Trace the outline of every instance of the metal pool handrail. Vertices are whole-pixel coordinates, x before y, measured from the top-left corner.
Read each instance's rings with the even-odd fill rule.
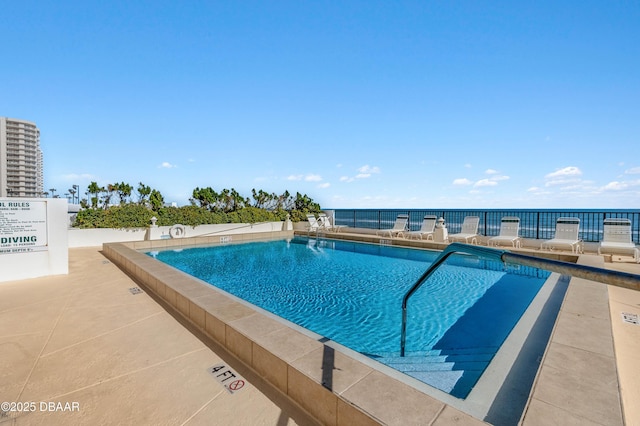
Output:
[[[446,247],[436,259],[408,291],[403,298],[402,307],[401,356],[405,355],[407,304],[409,299],[448,257],[455,253],[469,254],[513,264],[533,267],[585,279],[619,287],[640,291],[640,275],[604,269],[555,260],[514,253],[508,251],[476,246],[460,243],[452,243]]]

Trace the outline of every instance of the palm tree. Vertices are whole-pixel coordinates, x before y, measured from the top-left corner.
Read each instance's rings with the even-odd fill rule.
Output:
[[[97,183],[92,181],[88,187],[88,193],[92,194],[96,195],[95,196],[91,198],[91,204],[92,208],[96,208],[98,204],[98,195],[102,190],[102,189]]]
[[[146,204],[146,200],[150,195],[152,190],[150,186],[145,185],[141,182],[139,182],[139,187],[138,185],[137,191],[139,195],[139,204],[143,205]]]
[[[118,184],[116,190],[119,196],[120,200],[120,204],[125,204],[128,200],[131,195],[133,188],[132,186],[127,183],[123,182],[122,182]]]

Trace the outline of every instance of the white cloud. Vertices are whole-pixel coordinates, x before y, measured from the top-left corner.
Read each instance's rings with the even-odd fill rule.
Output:
[[[579,179],[554,179],[556,180],[549,181],[545,183],[545,186],[548,187],[553,186],[566,185],[578,182],[581,180]]]
[[[461,186],[465,186],[472,185],[473,183],[473,182],[466,178],[458,178],[453,181],[453,185]]]
[[[581,182],[576,183],[578,184],[563,186],[565,187],[560,188],[561,191],[568,192],[575,191],[573,192],[582,191],[586,191],[587,189],[583,183]]]
[[[478,180],[474,184],[474,182],[466,178],[458,178],[453,180],[453,185],[458,186],[467,186],[471,185],[475,188],[494,186],[498,185],[498,182],[510,179],[510,176],[500,175],[499,172],[493,169],[488,169],[484,172],[490,176],[490,177]]]
[[[603,190],[614,190],[616,191],[625,189],[629,186],[622,182],[613,181],[604,186]]]
[[[322,177],[320,175],[312,174],[302,175],[304,174],[299,174],[295,175],[289,175],[286,179],[290,181],[301,181],[303,180],[309,182],[317,182],[322,181]]]
[[[625,181],[621,182],[615,181],[610,182],[602,188],[605,191],[620,191],[630,189],[634,187],[640,186],[640,179],[635,181],[629,181],[625,182]]]
[[[543,188],[538,187],[534,186],[527,189],[527,192],[533,195],[537,196],[541,196],[548,195],[552,194],[552,192],[544,190]]]
[[[497,186],[497,182],[493,180],[489,179],[481,179],[474,184],[474,187]]]
[[[563,178],[569,176],[581,176],[582,174],[581,170],[577,167],[569,166],[548,174],[544,177],[547,179],[552,179]]]
[[[345,182],[352,182],[356,179],[364,179],[369,178],[373,175],[381,172],[380,167],[374,166],[365,165],[357,169],[358,173],[355,177],[343,176],[340,179],[340,181]]]
[[[492,186],[496,186],[499,181],[509,180],[511,178],[508,176],[499,174],[500,172],[494,169],[488,169],[484,172],[491,177],[482,179],[474,183],[474,187]],[[465,183],[470,183],[467,179],[462,180],[458,179],[455,181],[461,181],[460,184]]]
[[[375,174],[380,173],[380,168],[376,166],[374,166],[364,165],[358,169],[358,172],[360,172],[360,174],[365,174],[370,176],[372,174],[377,173]]]
[[[572,187],[577,184],[584,183],[580,177],[582,175],[582,171],[577,167],[572,166],[568,166],[545,175],[546,182],[545,187],[571,185]]]
[[[305,176],[304,180],[307,181],[313,182],[322,181],[322,177],[319,175],[311,174],[307,174],[309,175]]]
[[[178,166],[172,164],[168,162],[162,162],[161,165],[158,166],[158,168],[164,168],[168,169],[175,168]]]
[[[624,172],[626,174],[640,174],[640,167],[636,167],[629,169]]]
[[[317,185],[318,188],[326,188],[330,187],[330,183],[327,182]]]
[[[88,174],[67,174],[60,177],[64,180],[71,182],[82,180],[97,181],[98,179],[94,175]]]
[[[472,166],[472,165],[468,163],[463,166],[466,168],[471,168]]]

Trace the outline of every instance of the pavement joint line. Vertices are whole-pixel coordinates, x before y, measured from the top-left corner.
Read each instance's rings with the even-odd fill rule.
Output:
[[[68,297],[65,304],[60,311],[57,318],[55,322],[51,328],[46,340],[43,345],[30,370],[26,378],[16,399],[19,401],[36,367],[40,360],[45,349],[50,341],[53,334],[69,303],[71,298]]]
[[[370,375],[374,373],[377,370],[373,369],[372,370],[366,373],[363,377],[356,381],[355,381],[345,388],[341,393],[342,394],[343,394],[353,387],[360,383],[361,382]]]
[[[590,418],[585,417],[579,414],[572,411],[568,410],[564,407],[552,402],[537,398],[533,398],[543,404],[553,407],[566,413],[570,416],[573,416],[578,417],[584,420],[584,424],[592,423],[593,424],[601,424]]]
[[[7,338],[11,338],[25,336],[35,336],[40,335],[45,333],[42,332],[31,332],[27,333],[10,334],[6,335],[0,335],[0,339]]]
[[[81,391],[107,383],[128,376],[159,366],[163,365],[176,360],[190,355],[201,351],[208,350],[205,346],[192,351],[187,352],[177,356],[134,370],[112,377],[78,388],[66,393],[52,396],[46,399],[51,400],[60,399]]]
[[[90,286],[82,286],[72,291],[74,295],[82,295],[88,292],[95,292],[97,289],[101,289],[107,286],[111,288],[117,288],[121,286],[128,286],[131,284],[125,279],[119,279],[117,280],[112,280],[101,282],[95,281],[91,281]]]
[[[110,308],[122,306],[136,306],[140,304],[143,299],[139,298],[131,298],[121,303],[101,304],[100,307],[103,308]],[[92,309],[96,307],[92,306],[82,305],[84,306],[76,307],[72,307],[69,309],[76,309],[81,308]],[[131,294],[129,294],[129,296],[134,296]]]
[[[191,420],[201,412],[210,404],[221,395],[224,391],[220,390],[220,392],[219,392],[208,401],[204,404],[198,409],[182,423],[181,424],[180,426],[184,426],[188,424]]]
[[[446,404],[442,404],[442,405],[440,408],[435,414],[432,420],[428,423],[429,425],[430,426],[434,425],[438,420],[443,412],[445,410],[447,406]]]
[[[63,295],[51,298],[44,299],[40,301],[26,304],[22,305],[12,308],[0,311],[0,315],[21,309],[29,307],[36,306],[40,304],[46,303],[57,300],[67,298],[69,297],[69,294],[65,294],[67,295]]]
[[[75,343],[40,356],[43,358],[47,357],[51,355],[67,349],[96,339],[112,333],[118,331],[136,324],[162,314],[163,312],[160,311],[129,323],[111,330],[105,332],[98,335],[92,336],[92,337]]]

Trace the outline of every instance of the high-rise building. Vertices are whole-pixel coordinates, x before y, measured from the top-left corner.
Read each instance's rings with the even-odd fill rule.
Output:
[[[40,148],[40,132],[35,123],[23,120],[0,117],[0,197],[44,197],[43,160],[42,152]]]

